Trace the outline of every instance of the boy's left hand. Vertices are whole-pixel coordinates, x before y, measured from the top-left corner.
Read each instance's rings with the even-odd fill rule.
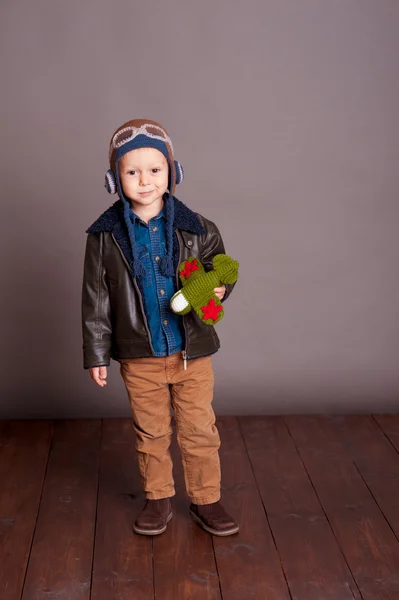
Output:
[[[218,287],[214,288],[214,292],[215,294],[221,301],[224,296],[226,291],[226,289],[225,284],[220,287]]]

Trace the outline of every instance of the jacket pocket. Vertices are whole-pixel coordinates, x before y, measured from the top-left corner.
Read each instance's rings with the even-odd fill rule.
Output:
[[[200,258],[200,254],[198,242],[198,238],[196,235],[183,232],[181,232],[181,237],[184,245],[183,252],[183,256],[188,257],[182,259],[185,260],[189,257],[192,256],[196,258]]]

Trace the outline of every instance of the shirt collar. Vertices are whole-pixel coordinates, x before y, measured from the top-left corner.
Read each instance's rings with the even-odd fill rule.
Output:
[[[155,216],[150,219],[151,220],[158,220],[162,218],[166,219],[165,202],[164,205],[160,212]],[[143,221],[136,213],[135,214],[131,208],[129,213],[132,218],[133,216],[134,221],[138,221],[148,226],[148,224]]]

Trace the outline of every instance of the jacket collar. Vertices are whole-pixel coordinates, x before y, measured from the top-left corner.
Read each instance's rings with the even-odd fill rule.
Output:
[[[86,231],[86,233],[111,232],[120,246],[123,253],[130,267],[132,267],[133,261],[133,257],[127,227],[124,219],[123,202],[119,199],[100,216]],[[205,233],[205,229],[199,220],[197,215],[183,203],[174,196],[173,247],[172,253],[173,257],[174,268],[177,269],[179,262],[179,246],[176,234],[176,229],[185,230],[200,235]]]
[[[104,212],[100,216],[86,231],[86,233],[111,232],[119,231],[121,226],[126,227],[124,220],[123,205],[122,200],[118,199],[115,203]],[[183,203],[174,196],[174,215],[173,228],[188,231],[199,235],[205,233],[205,230],[201,224],[196,214]]]

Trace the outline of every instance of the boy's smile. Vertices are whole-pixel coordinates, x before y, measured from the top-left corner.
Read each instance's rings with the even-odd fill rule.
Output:
[[[121,157],[118,164],[120,181],[125,196],[130,202],[133,211],[141,218],[147,222],[161,211],[163,207],[163,195],[168,188],[169,165],[167,160],[163,153],[154,148],[148,147],[134,149],[128,152]]]

